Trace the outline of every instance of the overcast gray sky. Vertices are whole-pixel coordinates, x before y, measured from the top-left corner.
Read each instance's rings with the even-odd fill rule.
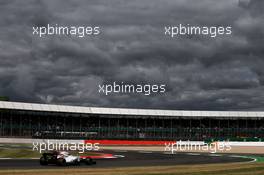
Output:
[[[203,110],[264,110],[264,0],[252,0],[247,4],[239,4],[237,0],[132,0],[13,0],[0,0],[0,96],[8,96],[11,101],[33,102],[90,106],[145,108]],[[101,27],[101,35],[97,37],[78,38],[74,37],[53,37],[38,38],[32,35],[32,26],[45,26],[49,23],[64,25],[97,25]],[[176,25],[180,23],[185,24],[215,26],[232,26],[233,35],[214,38],[206,37],[183,37],[171,39],[164,35],[164,25]],[[162,83],[167,85],[167,93],[148,96],[141,94],[115,94],[107,96],[98,93],[98,84],[114,81],[123,81],[129,83],[147,84],[152,83]]]

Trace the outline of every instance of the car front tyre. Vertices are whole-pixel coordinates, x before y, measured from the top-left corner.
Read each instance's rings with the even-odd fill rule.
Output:
[[[66,160],[62,158],[61,158],[57,160],[57,165],[62,166],[66,166]]]
[[[87,158],[85,162],[87,166],[88,165],[92,165],[97,163],[94,161],[92,160],[94,159],[88,158]]]
[[[80,165],[80,161],[76,160],[74,161],[74,165],[79,166]]]

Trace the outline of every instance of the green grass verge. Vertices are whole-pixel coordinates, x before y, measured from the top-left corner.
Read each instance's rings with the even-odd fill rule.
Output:
[[[52,175],[69,175],[73,174],[78,175],[134,175],[183,175],[181,174],[188,175],[264,175],[264,163],[259,163],[255,162],[253,163],[234,163],[216,164],[194,165],[167,166],[142,167],[112,168],[77,168],[55,169],[44,169],[32,170],[34,169],[27,170],[23,169],[11,170],[0,170],[0,175],[36,175],[34,174],[43,175],[47,174]]]
[[[0,149],[0,158],[39,158],[41,154],[39,152],[30,150],[28,149],[11,149],[3,148],[5,149]]]
[[[241,167],[241,169],[231,170],[226,170],[214,171],[210,171],[196,172],[184,173],[184,175],[263,175],[264,171],[264,167],[245,168],[243,168]],[[180,175],[183,173],[179,173],[176,172],[172,173],[162,173],[144,174],[140,174],[143,175]]]

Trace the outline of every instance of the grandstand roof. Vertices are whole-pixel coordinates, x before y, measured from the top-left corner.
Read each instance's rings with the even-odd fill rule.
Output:
[[[71,113],[94,114],[102,114],[123,115],[127,115],[150,116],[162,116],[193,117],[244,117],[248,118],[253,117],[264,117],[264,112],[244,111],[202,111],[194,110],[196,111],[178,110],[169,110],[147,109],[139,109],[117,108],[113,108],[91,107],[72,106],[60,105],[43,104],[33,103],[28,103],[14,102],[0,101],[0,109],[5,109],[24,110],[29,111],[58,112]]]

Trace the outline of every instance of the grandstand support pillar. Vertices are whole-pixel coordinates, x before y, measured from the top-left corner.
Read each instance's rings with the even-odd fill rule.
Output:
[[[46,123],[47,121],[47,127],[48,125],[47,129],[49,132],[50,128],[51,130],[49,120],[49,116],[45,116],[47,117]]]
[[[12,120],[13,116],[11,114],[10,119],[10,136],[14,135],[13,134],[13,125]]]
[[[228,133],[229,134],[227,134],[229,138],[230,136],[230,130],[229,132],[230,124],[230,119],[228,117],[227,121],[227,125],[228,131],[227,129]]]
[[[212,119],[208,118],[209,122],[209,137],[212,137],[212,133],[211,120]]]
[[[170,119],[170,137],[172,140],[172,119]]]
[[[3,115],[1,111],[0,112],[0,136],[2,136],[2,127],[3,129],[2,122],[2,115]]]
[[[182,130],[184,130],[182,126],[183,126],[183,124],[182,117],[177,118],[179,119],[179,123],[177,123],[176,127],[177,126],[176,131],[177,135],[176,133],[177,136],[175,137],[178,139],[183,139],[184,135],[185,134],[182,134],[186,132]]]
[[[164,128],[165,130],[164,124],[164,120],[162,120],[162,129],[163,127],[161,134],[162,140],[164,137]]]
[[[22,136],[22,116],[20,114],[19,119],[19,136]]]
[[[202,125],[201,118],[199,118],[199,140],[201,140],[202,139],[203,131]]]
[[[254,137],[256,137],[257,133],[256,131],[258,130],[256,130],[257,128],[256,120],[254,120]]]
[[[38,127],[38,132],[40,132],[40,116],[38,116],[38,125],[37,123]]]
[[[239,129],[239,120],[237,120],[236,125],[237,123],[236,129],[236,133],[235,131],[236,135],[237,137],[238,135],[239,131],[238,133]]]
[[[66,116],[64,116],[63,119],[63,131],[66,132]]]
[[[99,131],[98,129],[99,133],[99,137],[101,137],[102,133],[101,135],[101,124],[100,117],[99,117],[98,121],[98,125]]]
[[[147,128],[147,118],[145,118],[145,122],[144,120],[145,126],[144,131],[146,136],[148,137]]]
[[[112,134],[110,130],[110,118],[108,118],[107,132],[109,133],[107,133],[108,137],[112,137],[112,135],[110,134]],[[117,135],[118,135],[118,134],[117,133]]]
[[[1,135],[4,136],[4,114],[2,112],[1,119]]]
[[[32,119],[32,115],[29,115],[29,120],[30,126],[29,133],[28,137],[32,136],[32,121],[31,123]]]
[[[154,132],[153,136],[155,139],[156,133],[156,127],[155,118],[153,118],[154,123],[153,121],[154,125]]]
[[[248,119],[246,117],[246,127],[248,130]]]
[[[71,132],[73,132],[73,117],[70,119],[72,119],[71,122]]]
[[[119,118],[117,120],[117,136],[121,137],[120,136],[120,131]]]
[[[221,119],[219,119],[218,124],[218,128],[217,135],[219,139],[220,136],[220,131],[221,123]]]
[[[190,118],[189,125],[190,126],[189,129],[190,127],[189,134],[189,139],[192,139],[192,120]]]
[[[58,128],[57,129],[58,124],[57,119],[59,117],[55,116],[55,133],[57,136],[57,130]]]
[[[138,138],[138,118],[136,118],[136,125],[135,134],[134,138]]]
[[[79,132],[82,132],[82,127],[81,123],[82,125],[81,115],[80,117],[79,124],[80,122],[79,128]]]
[[[126,136],[128,139],[128,126],[129,128],[128,123],[128,118],[126,118]]]

